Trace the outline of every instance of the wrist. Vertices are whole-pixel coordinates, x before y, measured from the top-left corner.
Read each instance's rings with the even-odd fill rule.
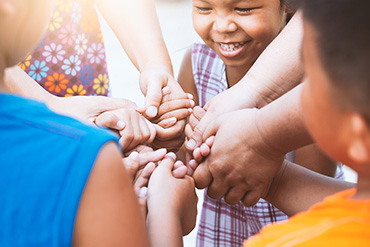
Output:
[[[273,179],[269,187],[267,194],[262,198],[274,204],[275,200],[274,198],[279,197],[279,191],[282,186],[283,180],[284,182],[284,177],[288,167],[288,161],[284,160],[281,167],[279,171]]]

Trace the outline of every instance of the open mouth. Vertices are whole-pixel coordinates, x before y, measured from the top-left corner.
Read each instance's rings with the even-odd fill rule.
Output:
[[[217,43],[219,50],[220,54],[225,57],[229,57],[230,58],[235,57],[242,53],[247,42],[246,40],[245,42],[221,43]]]
[[[227,44],[223,43],[219,43],[221,48],[225,51],[228,51],[229,52],[237,50],[241,48],[246,42],[240,42],[238,43]]]

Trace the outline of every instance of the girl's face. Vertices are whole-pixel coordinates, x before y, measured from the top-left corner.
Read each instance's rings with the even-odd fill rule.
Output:
[[[247,65],[250,68],[258,57],[267,46],[278,34],[285,24],[285,10],[280,4],[280,0],[193,0],[193,25],[199,36],[203,39],[205,43],[217,53],[227,66],[239,67],[241,65],[244,69]]]

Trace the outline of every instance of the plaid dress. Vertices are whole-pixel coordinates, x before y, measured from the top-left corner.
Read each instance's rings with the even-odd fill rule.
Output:
[[[108,86],[108,74],[107,70],[105,48],[98,18],[94,5],[93,0],[56,0],[56,5],[46,34],[42,41],[26,59],[18,65],[24,70],[24,71],[50,93],[59,96],[90,95],[108,95],[109,91]]]
[[[262,199],[255,205],[250,207],[246,207],[240,202],[235,205],[229,205],[223,199],[215,200],[207,196],[207,191],[205,190],[200,222],[197,235],[196,245],[199,247],[210,247],[219,246],[226,247],[231,246],[242,246],[243,242],[248,238],[259,232],[264,225],[287,219],[286,215],[271,204]],[[225,66],[223,62],[213,50],[200,41],[194,44],[192,50],[192,69],[199,100],[199,105],[202,107],[214,96],[228,89],[228,84],[226,79]],[[289,152],[286,157],[289,161],[294,161],[294,152]],[[336,177],[343,177],[343,172],[341,170]]]

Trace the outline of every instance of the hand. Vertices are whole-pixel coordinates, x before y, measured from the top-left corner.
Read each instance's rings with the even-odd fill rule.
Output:
[[[115,110],[107,111],[101,114],[95,119],[95,123],[99,126],[103,126],[117,131],[121,137],[119,141],[123,149],[126,153],[130,151],[140,144],[148,144],[152,143],[155,137],[156,133],[155,127],[146,119],[139,113],[133,109],[119,109]]]
[[[143,111],[142,107],[138,107],[135,103],[129,100],[116,98],[111,98],[103,96],[83,96],[63,97],[59,97],[53,96],[52,100],[51,100],[49,105],[51,109],[58,113],[67,115],[80,120],[89,122],[94,123],[97,117],[101,114],[107,111],[119,109],[123,108],[128,109],[133,109],[139,111]]]
[[[162,88],[168,87],[171,93],[175,94],[180,93],[184,93],[181,87],[174,78],[172,74],[170,74],[167,70],[159,68],[154,69],[149,69],[142,71],[139,78],[139,82],[140,88],[145,97],[145,104],[146,108],[145,113],[149,118],[153,118],[157,116],[160,104],[161,104],[163,96]]]
[[[207,127],[202,138],[207,139],[215,134],[215,139],[208,157],[198,166],[193,175],[195,181],[198,188],[204,188],[208,186],[208,195],[213,198],[218,199],[223,197],[227,203],[232,204],[242,201],[244,205],[249,206],[254,205],[260,198],[266,194],[273,178],[279,170],[285,156],[265,143],[268,143],[261,137],[256,123],[259,109],[246,109],[224,114],[219,117]]]
[[[149,181],[148,190],[148,211],[152,216],[150,217],[164,217],[169,216],[174,221],[181,223],[182,234],[187,235],[194,227],[196,222],[197,208],[197,197],[195,192],[194,181],[191,177],[187,176],[180,179],[173,177],[172,170],[174,169],[175,161],[172,157],[166,156],[159,164],[153,173]],[[176,162],[183,167],[185,167],[180,160]]]
[[[158,116],[150,121],[157,123],[156,127],[157,133],[156,137],[152,145],[154,147],[166,147],[169,151],[176,152],[182,145],[184,140],[184,136],[185,118],[189,116],[192,112],[192,108],[195,104],[193,100],[191,95],[183,93],[177,95],[171,94],[163,96],[163,101],[160,106]]]
[[[239,93],[245,91],[238,89],[238,84],[229,89],[217,95],[210,100],[204,107],[205,112],[199,120],[199,124],[197,121],[189,121],[193,132],[192,136],[187,136],[189,141],[191,141],[187,144],[187,148],[190,152],[201,145],[205,140],[202,139],[203,134],[208,125],[219,116],[224,113],[246,108],[251,108],[256,107],[256,102],[250,97],[244,93]]]

